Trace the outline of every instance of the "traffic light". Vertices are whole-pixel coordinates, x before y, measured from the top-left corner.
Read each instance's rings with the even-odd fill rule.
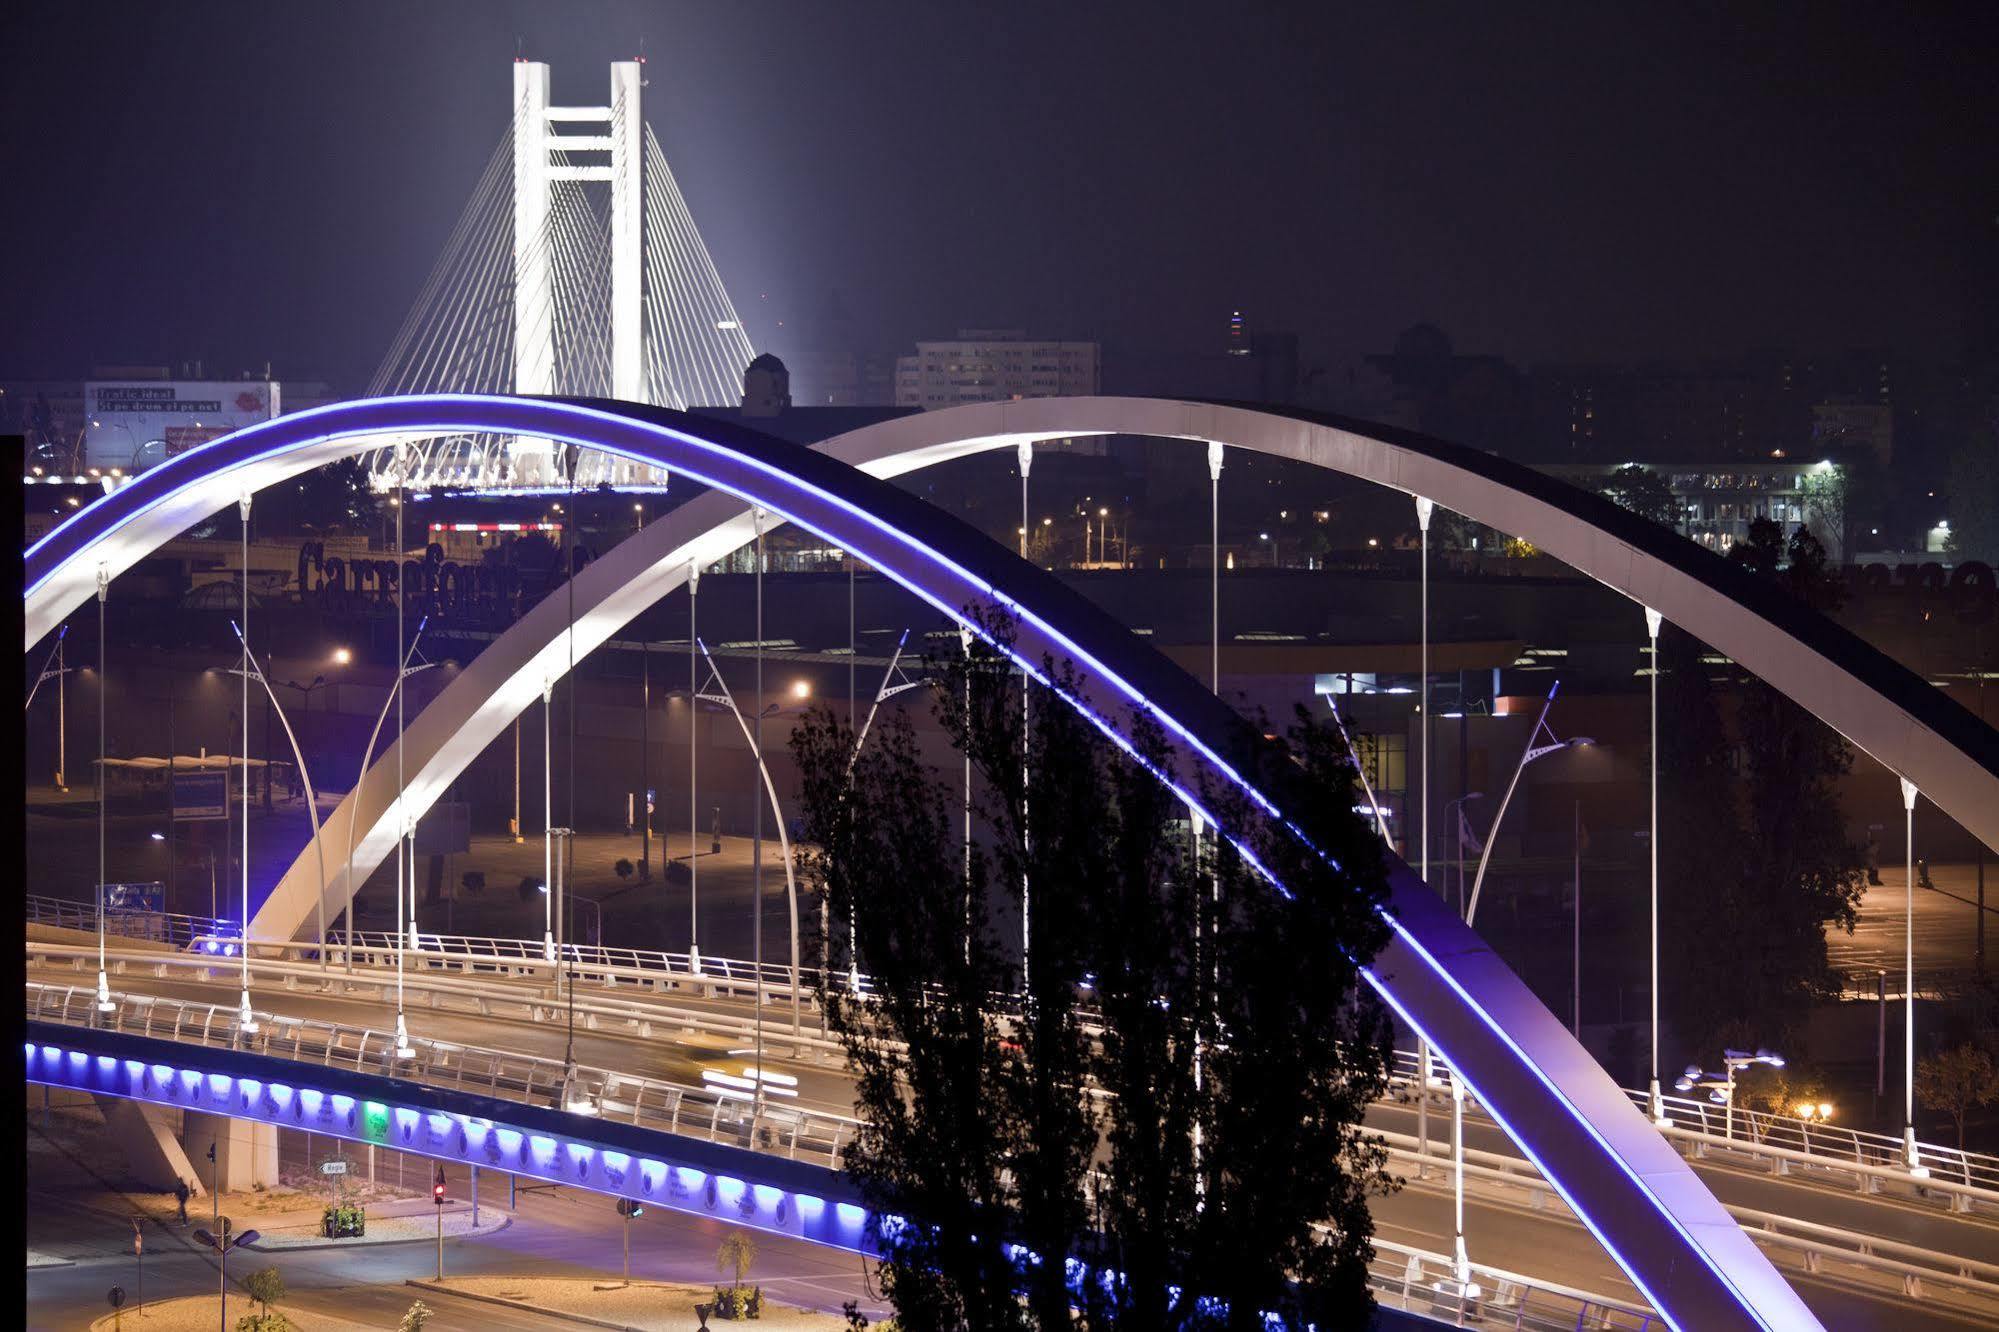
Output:
[[[442,1206],[446,1201],[446,1192],[447,1188],[445,1175],[441,1164],[436,1170],[433,1182],[432,1192],[434,1205]]]
[[[627,1218],[635,1218],[643,1214],[643,1204],[637,1200],[627,1199],[619,1199],[617,1203],[617,1209],[620,1215]]]

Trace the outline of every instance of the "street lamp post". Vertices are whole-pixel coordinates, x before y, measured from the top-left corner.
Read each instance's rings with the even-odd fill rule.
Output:
[[[1659,1034],[1659,926],[1658,817],[1659,795],[1658,730],[1659,635],[1663,622],[1663,615],[1647,606],[1645,613],[1650,648],[1649,695],[1650,828],[1648,842],[1650,869],[1650,965],[1651,1071],[1649,1097],[1652,1121],[1660,1128],[1670,1127],[1670,1122],[1665,1114],[1659,1076],[1660,1043]]]
[[[105,699],[108,691],[108,669],[105,656],[108,646],[105,627],[106,607],[110,577],[106,566],[100,565],[97,572],[98,638],[98,738],[97,791],[98,857],[96,892],[96,905],[99,963],[97,979],[96,1009],[101,1013],[110,1013],[114,1007],[109,995],[106,965],[106,943],[105,886],[107,877],[106,822],[108,796]],[[244,1008],[247,1013],[247,990]],[[247,953],[247,928],[245,938]]]
[[[790,956],[793,1032],[796,1037],[802,1030],[802,1010],[799,989],[799,927],[795,873],[792,853],[777,793],[759,739],[762,718],[778,711],[775,705],[762,709],[755,720],[755,727],[742,713],[704,642],[696,639],[697,647],[709,664],[709,680],[719,692],[694,694],[694,700],[728,708],[737,721],[756,763],[777,828],[785,871],[791,921]],[[761,1014],[764,1001],[764,980],[759,943],[756,957],[757,1013]],[[761,887],[752,885],[761,907]],[[762,802],[753,806],[759,813],[759,827]],[[761,933],[759,909],[758,938]]]
[[[1512,777],[1488,832],[1465,912],[1465,920],[1468,925],[1473,923],[1480,898],[1483,880],[1500,826],[1522,774],[1529,763],[1547,755],[1565,749],[1587,747],[1595,743],[1590,737],[1573,737],[1565,741],[1557,739],[1546,723],[1546,717],[1560,685],[1558,680],[1550,689],[1525,749]],[[1536,743],[1544,733],[1547,737],[1547,743]]]
[[[1733,1104],[1737,1071],[1759,1064],[1780,1068],[1786,1066],[1784,1057],[1763,1047],[1752,1052],[1724,1049],[1724,1072],[1720,1075],[1704,1072],[1699,1065],[1689,1065],[1675,1082],[1676,1089],[1684,1093],[1699,1089],[1708,1089],[1710,1101],[1725,1106],[1725,1138],[1733,1138]]]
[[[406,680],[434,664],[428,662],[412,666],[429,619],[426,615],[420,622],[416,632],[401,656],[397,677],[384,701],[364,751],[354,790],[358,793],[372,763],[375,748],[391,708],[399,702]],[[353,861],[354,841],[354,817],[350,816],[346,824],[346,853],[343,877],[344,915],[347,936],[344,959],[346,970],[352,973],[355,926],[353,904],[357,886],[354,879]]]
[[[1904,1159],[1911,1176],[1928,1177],[1928,1168],[1922,1164],[1913,1124],[1915,1056],[1914,1052],[1916,995],[1913,967],[1913,926],[1915,881],[1913,847],[1913,813],[1919,794],[1916,784],[1903,777],[1900,784],[1905,806],[1905,1097]]]
[[[216,1253],[219,1260],[219,1277],[218,1292],[221,1303],[218,1327],[226,1331],[228,1326],[227,1313],[227,1257],[230,1252],[254,1243],[261,1235],[255,1229],[233,1234],[218,1222],[218,1233],[199,1228],[193,1232],[193,1238]]]
[[[1451,858],[1456,867],[1458,884],[1457,897],[1461,914],[1465,909],[1464,875],[1463,854],[1466,827],[1463,808],[1466,803],[1483,798],[1483,792],[1471,791],[1455,799],[1446,802],[1447,835],[1453,835],[1457,853]]]
[[[695,700],[698,690],[697,624],[698,592],[701,570],[699,560],[690,560],[688,578],[689,604],[689,711],[688,720],[689,742],[689,839],[690,923],[689,962],[691,974],[701,975],[701,963],[698,947],[698,841],[699,837],[698,794],[698,715]]]
[[[65,678],[67,674],[65,641],[69,625],[65,623],[60,628],[56,642],[30,690],[23,712],[30,710],[41,685],[53,677],[58,682],[58,758],[54,775],[57,791],[68,792],[65,781],[66,761],[66,685]]]
[[[248,671],[264,688],[272,709],[276,714],[295,756],[306,801],[318,870],[316,921],[321,969],[327,968],[325,904],[327,887],[316,794],[298,738],[277,700],[270,680],[251,652],[240,628],[232,621],[232,627],[242,643]],[[324,681],[317,676],[313,687],[317,687]],[[245,927],[245,952],[248,946],[246,918]]]

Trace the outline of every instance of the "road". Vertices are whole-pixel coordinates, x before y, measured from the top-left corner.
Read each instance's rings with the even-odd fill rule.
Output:
[[[1983,1261],[1999,1262],[1999,1224],[1982,1217],[1949,1216],[1940,1206],[1858,1193],[1848,1184],[1821,1182],[1798,1175],[1777,1178],[1755,1167],[1710,1159],[1694,1163],[1697,1172],[1725,1203],[1807,1220]],[[1516,1272],[1633,1300],[1640,1298],[1592,1236],[1572,1219],[1482,1194],[1483,1186],[1468,1201],[1467,1239],[1477,1260]],[[730,1056],[722,1039],[664,1033],[645,1040],[626,1030],[577,1028],[574,1037],[578,1062],[696,1083],[704,1067],[741,1073],[744,1055]],[[1841,1327],[1966,1327],[1965,1322],[1934,1307],[1887,1299],[1832,1278],[1818,1279],[1792,1272],[1807,1300]],[[411,1028],[422,1035],[561,1058],[569,1035],[562,1024],[415,1009]],[[1451,1250],[1450,1200],[1439,1172],[1373,1203],[1382,1237],[1445,1253]],[[800,1103],[834,1113],[852,1113],[852,1088],[843,1070],[773,1052],[765,1063],[799,1077]],[[288,1015],[381,1026],[385,1007],[375,999],[273,991],[263,1003]],[[163,980],[125,976],[117,988],[212,1003],[227,985],[187,979]],[[1413,1136],[1418,1118],[1412,1107],[1383,1103],[1369,1113],[1371,1126]],[[1469,1147],[1519,1157],[1498,1127],[1476,1118],[1466,1126]],[[63,967],[32,971],[31,977],[76,984],[76,974]],[[1434,1141],[1442,1141],[1449,1124],[1442,1111],[1433,1111],[1429,1127]]]
[[[1980,915],[1976,865],[1969,863],[1930,865],[1932,888],[1916,887],[1914,937],[1918,994],[1933,994],[1939,985],[1960,984],[1974,973]],[[1882,865],[1883,884],[1867,887],[1859,906],[1859,919],[1852,936],[1834,930],[1827,933],[1828,956],[1835,973],[1867,978],[1879,970],[1886,970],[1889,997],[1901,994],[1905,963],[1906,876],[1902,864]],[[1986,864],[1986,908],[1983,914],[1990,947],[1999,947],[1999,861]],[[1871,978],[1863,988],[1872,994]]]
[[[409,1289],[403,1281],[435,1276],[435,1248],[421,1241],[257,1255],[231,1270],[278,1265],[293,1295],[287,1303],[375,1326],[391,1327],[418,1297],[439,1313],[431,1327],[512,1330],[574,1329],[574,1322]],[[75,1262],[72,1266],[28,1270],[25,1326],[55,1332],[83,1329],[106,1310],[105,1291],[114,1283],[137,1295],[128,1214],[80,1204],[58,1184],[31,1178],[27,1192],[26,1223],[28,1247]],[[609,1197],[551,1186],[520,1192],[510,1226],[484,1237],[445,1240],[447,1275],[618,1276],[623,1223]],[[868,1293],[859,1257],[777,1236],[760,1235],[753,1279],[777,1302],[834,1312],[847,1300],[858,1300],[872,1315],[882,1312]],[[633,1278],[707,1284],[715,1280],[715,1251],[726,1228],[719,1222],[655,1208],[631,1223]],[[188,1240],[188,1229],[167,1225],[148,1228],[144,1281],[147,1300],[213,1293],[218,1280],[214,1258]],[[487,1171],[481,1189],[482,1205],[499,1208],[507,1202],[506,1178]],[[285,1134],[290,1168],[303,1166],[303,1134]],[[410,1179],[427,1179],[428,1163],[412,1157]]]

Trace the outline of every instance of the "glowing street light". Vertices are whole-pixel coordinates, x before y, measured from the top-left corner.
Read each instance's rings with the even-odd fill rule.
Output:
[[[335,664],[343,666],[351,664],[353,658],[351,650],[344,646],[335,648],[331,656]]]
[[[1506,790],[1487,836],[1465,912],[1467,926],[1473,923],[1487,866],[1500,826],[1525,767],[1534,760],[1565,749],[1588,747],[1596,743],[1589,737],[1573,737],[1565,741],[1557,738],[1546,723],[1546,717],[1560,685],[1558,680],[1551,688],[1525,749]],[[1545,734],[1546,742],[1536,744]]]
[[[1758,1048],[1754,1053],[1730,1049],[1724,1051],[1724,1072],[1720,1075],[1704,1072],[1699,1065],[1688,1065],[1682,1076],[1675,1081],[1675,1088],[1683,1093],[1702,1088],[1709,1090],[1709,1101],[1726,1107],[1725,1137],[1732,1138],[1733,1102],[1737,1071],[1762,1063],[1774,1068],[1784,1068],[1786,1060],[1781,1055],[1766,1048]],[[1826,1106],[1829,1116],[1832,1107]]]

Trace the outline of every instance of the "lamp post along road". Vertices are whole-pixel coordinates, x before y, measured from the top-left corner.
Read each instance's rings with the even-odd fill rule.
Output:
[[[802,1033],[802,1012],[800,990],[799,922],[794,860],[774,783],[765,760],[760,738],[762,716],[777,709],[770,708],[759,714],[754,728],[742,713],[704,642],[697,639],[697,648],[709,664],[709,681],[717,692],[696,694],[693,700],[727,708],[737,721],[756,763],[765,794],[776,823],[786,878],[787,896],[790,909],[790,973],[792,996],[792,1022],[794,1037]],[[756,1009],[760,1031],[761,1014],[765,999],[763,966],[760,947],[755,956],[757,999]],[[764,805],[758,801],[754,807],[760,812]],[[760,934],[760,909],[757,927]],[[760,900],[760,890],[753,888]],[[760,868],[760,856],[755,863]]]
[[[1551,687],[1487,834],[1470,896],[1465,908],[1466,925],[1473,923],[1487,867],[1503,819],[1526,766],[1535,759],[1563,749],[1593,744],[1588,737],[1576,737],[1566,741],[1556,741],[1546,724],[1546,717],[1559,688],[1558,680]],[[1452,1077],[1453,1119],[1454,1202],[1457,1229],[1456,1252],[1459,1284],[1473,1294],[1462,1230],[1464,1153],[1462,1124],[1463,1104],[1462,1079],[1454,1068]],[[1551,743],[1535,744],[1545,731]]]
[[[430,662],[412,668],[410,662],[415,657],[427,623],[427,616],[420,621],[416,634],[401,657],[397,677],[384,701],[364,750],[355,789],[359,790],[373,761],[375,749],[391,708],[395,706],[407,679],[421,670],[429,668]],[[355,929],[353,917],[353,901],[357,886],[354,881],[353,859],[354,851],[354,820],[349,818],[346,828],[346,847],[343,886],[345,922],[350,937],[345,952],[345,969],[351,974],[353,970],[353,951],[351,937]]]
[[[318,866],[318,890],[316,910],[316,923],[319,958],[322,971],[327,967],[325,904],[327,889],[316,794],[299,740],[277,699],[267,674],[257,662],[239,626],[232,621],[231,627],[243,644],[244,658],[255,678],[265,691],[269,702],[293,751],[305,796]]]
[[[66,761],[66,691],[64,679],[67,673],[65,641],[69,626],[66,622],[59,628],[55,645],[51,649],[43,668],[32,685],[24,706],[24,714],[30,710],[41,685],[53,678],[58,682],[58,757],[54,775],[54,783],[58,791],[68,791],[65,783]]]
[[[697,707],[695,701],[698,691],[697,621],[698,593],[701,572],[699,560],[690,560],[687,583],[689,596],[689,838],[690,922],[689,959],[690,971],[698,977],[701,973],[701,963],[698,947],[698,860],[699,852]]]
[[[1651,1073],[1649,1085],[1650,1111],[1654,1124],[1661,1128],[1669,1127],[1671,1122],[1665,1114],[1659,1075],[1660,1049],[1659,1006],[1659,837],[1658,816],[1659,794],[1658,725],[1659,636],[1663,621],[1661,613],[1648,607],[1644,611],[1651,653],[1649,696],[1650,831],[1648,840],[1650,879],[1650,1017]]]
[[[1904,1151],[1905,1164],[1913,1176],[1928,1177],[1929,1171],[1921,1162],[1913,1123],[1915,1060],[1914,1046],[1916,993],[1913,964],[1913,926],[1915,882],[1913,847],[1913,813],[1919,794],[1918,787],[1906,777],[1900,783],[1905,806],[1905,1079],[1905,1108]]]
[[[1595,744],[1590,737],[1573,737],[1565,741],[1556,739],[1546,724],[1546,717],[1559,688],[1559,680],[1550,689],[1521,758],[1513,774],[1487,835],[1465,914],[1467,925],[1474,923],[1476,910],[1481,894],[1483,881],[1500,826],[1522,774],[1529,763],[1547,755],[1564,749],[1585,747]],[[1545,732],[1548,738],[1546,743],[1536,743]]]
[[[112,1012],[115,1006],[109,996],[106,963],[106,940],[107,820],[108,780],[106,730],[106,696],[108,689],[106,610],[110,577],[107,567],[100,565],[97,571],[98,641],[98,736],[97,789],[98,858],[96,893],[96,920],[98,940],[98,963],[96,1007],[100,1013]],[[247,966],[247,927],[244,941]],[[247,1012],[247,991],[244,1006]]]
[[[250,651],[247,638],[250,600],[249,556],[249,524],[251,509],[251,494],[244,490],[239,500],[242,560],[241,627],[237,634],[243,646],[244,662],[241,699],[243,730],[243,781],[242,785],[243,825],[241,880],[242,887],[241,982],[238,1028],[243,1034],[253,1034],[258,1030],[249,996],[250,911],[249,904],[250,736],[249,727],[249,677]]]

